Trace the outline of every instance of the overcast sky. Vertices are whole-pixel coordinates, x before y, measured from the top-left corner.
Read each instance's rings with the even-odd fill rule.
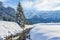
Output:
[[[33,9],[38,11],[42,11],[53,10],[60,10],[60,0],[20,0],[21,3],[24,9]],[[0,1],[4,2],[5,7],[6,6],[10,6],[14,8],[16,8],[17,4],[19,0],[0,0]]]

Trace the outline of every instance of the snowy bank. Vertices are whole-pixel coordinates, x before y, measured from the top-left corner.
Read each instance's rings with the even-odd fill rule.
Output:
[[[18,24],[14,22],[2,21],[0,21],[0,40],[5,37],[8,36],[12,35],[10,34],[14,35],[18,33],[21,33],[22,31],[22,30]]]
[[[29,25],[25,25],[25,28],[23,29],[28,29],[33,27],[33,28],[30,32],[31,36],[30,36],[32,40],[60,40],[60,23],[37,23],[39,24]],[[23,31],[17,23],[13,22],[4,21],[0,21],[0,40],[3,40],[5,38],[3,37],[10,36],[11,34],[14,35],[18,33],[21,33]]]
[[[60,23],[50,23],[52,24],[48,23],[38,23],[40,24],[35,24],[31,26],[35,27],[30,31],[31,37],[32,40],[60,40],[60,24],[59,26]]]

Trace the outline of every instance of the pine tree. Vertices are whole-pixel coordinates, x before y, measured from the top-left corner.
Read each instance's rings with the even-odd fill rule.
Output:
[[[26,20],[24,14],[23,9],[20,2],[19,1],[18,6],[16,16],[16,21],[20,26],[23,30],[23,31],[21,35],[23,36],[21,36],[21,40],[26,40],[26,35],[24,30],[26,22]]]
[[[28,23],[24,15],[23,9],[20,2],[19,2],[16,15],[16,21],[22,28],[25,27],[25,24],[29,24]]]
[[[20,2],[19,1],[18,6],[16,16],[16,21],[20,26],[23,30],[22,35],[21,33],[21,37],[19,37],[19,40],[21,39],[22,40],[26,40],[26,33],[27,33],[31,32],[30,31],[30,29],[26,30],[23,28],[25,28],[25,24],[29,24],[29,23],[26,19],[24,15],[23,9]],[[28,32],[28,31],[29,31],[29,32]]]

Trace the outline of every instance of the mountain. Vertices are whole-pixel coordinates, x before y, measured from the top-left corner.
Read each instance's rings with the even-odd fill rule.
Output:
[[[15,15],[16,17],[15,13],[15,9],[10,7],[4,7],[3,3],[1,1],[0,3],[0,20],[8,21],[6,20],[10,21],[14,21],[15,19]]]
[[[24,12],[25,16],[27,20],[28,21],[32,24],[38,23],[42,23],[55,22],[60,22],[60,10],[50,11],[36,11],[33,9],[25,9]],[[1,1],[0,3],[0,20],[9,21],[17,21],[15,20],[16,18],[16,12],[14,8],[8,7],[4,7],[3,3]]]
[[[57,10],[53,11],[43,11],[37,12],[39,11],[35,12],[37,11],[33,12],[33,15],[30,11],[31,16],[30,14],[30,18],[28,18],[28,21],[33,24],[38,23],[42,23],[55,22],[60,22],[60,10]]]

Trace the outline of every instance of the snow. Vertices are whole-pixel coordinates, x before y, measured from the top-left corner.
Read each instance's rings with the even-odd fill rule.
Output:
[[[6,37],[6,36],[10,36],[11,34],[14,35],[17,33],[19,33],[23,31],[17,23],[13,22],[4,21],[0,21],[0,39]]]
[[[25,29],[33,28],[33,26],[31,25],[25,25],[25,26],[24,30]]]
[[[59,26],[60,23],[40,23],[32,25],[34,28],[30,31],[31,39],[34,40],[60,40],[60,24]],[[27,40],[28,40],[28,39],[27,38]]]
[[[60,23],[37,23],[39,24],[29,25],[25,25],[25,28],[23,29],[28,29],[33,27],[33,29],[31,29],[30,34],[32,36],[30,36],[32,40],[60,40]],[[5,38],[3,37],[10,36],[12,33],[14,35],[18,33],[21,33],[23,31],[17,23],[13,22],[4,21],[0,21],[0,40],[3,40]],[[27,40],[29,40],[28,38]],[[18,36],[17,37],[18,39]]]

